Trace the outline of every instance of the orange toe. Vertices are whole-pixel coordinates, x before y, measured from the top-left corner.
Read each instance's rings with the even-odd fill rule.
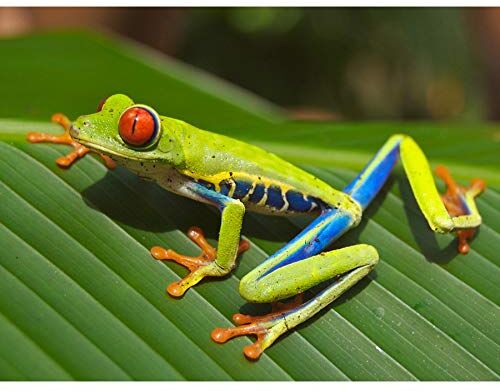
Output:
[[[171,283],[166,290],[168,294],[174,297],[180,297],[192,286],[196,284],[206,276],[221,276],[221,268],[214,263],[217,253],[216,248],[209,244],[202,229],[198,227],[190,227],[187,233],[188,237],[200,248],[201,252],[199,256],[188,256],[176,253],[175,251],[158,246],[154,246],[150,250],[151,255],[156,259],[162,261],[173,261],[187,268],[190,272],[186,277],[177,282]],[[239,247],[238,254],[248,249],[249,245],[247,241],[241,240]]]

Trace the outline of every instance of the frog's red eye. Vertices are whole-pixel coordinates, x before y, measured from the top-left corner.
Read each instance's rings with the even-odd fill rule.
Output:
[[[99,104],[97,108],[97,112],[100,112],[102,109],[107,100],[107,96],[106,98],[102,99]]]
[[[139,147],[144,147],[149,145],[158,138],[160,129],[160,121],[158,115],[151,108],[143,106],[133,106],[124,111],[119,120],[119,132],[120,136],[124,142],[132,146]]]

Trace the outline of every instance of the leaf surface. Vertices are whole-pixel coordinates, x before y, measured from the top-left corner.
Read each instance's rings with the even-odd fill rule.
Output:
[[[0,63],[0,81],[5,91],[0,112],[0,176],[0,379],[63,379],[348,380],[498,380],[500,371],[499,303],[500,265],[500,188],[499,127],[495,124],[381,123],[312,123],[287,121],[278,108],[232,86],[131,43],[82,32],[58,32],[0,41],[0,53],[10,59]],[[188,226],[201,225],[215,245],[220,217],[212,208],[175,196],[121,168],[108,172],[98,159],[86,157],[69,170],[59,169],[53,161],[68,150],[65,146],[33,145],[24,142],[26,131],[60,131],[46,121],[54,111],[64,112],[71,117],[94,111],[102,97],[117,92],[127,93],[139,102],[151,104],[162,114],[181,118],[200,127],[236,137],[264,147],[302,167],[340,189],[362,168],[390,134],[402,131],[415,137],[434,165],[443,162],[463,181],[482,176],[490,186],[477,202],[484,221],[468,256],[457,255],[454,235],[434,236],[419,212],[401,168],[396,170],[380,195],[366,211],[362,224],[335,243],[336,248],[360,242],[375,245],[382,257],[377,269],[339,300],[270,347],[258,362],[248,362],[240,351],[251,339],[240,338],[218,346],[209,337],[212,328],[231,325],[231,315],[241,310],[266,311],[266,306],[248,306],[238,294],[238,280],[301,230],[309,220],[301,218],[288,219],[246,214],[243,232],[253,245],[241,258],[236,272],[227,278],[202,283],[180,300],[170,299],[163,289],[187,272],[177,265],[153,261],[147,250],[154,245],[174,248],[177,252],[195,254],[198,248],[184,235]]]

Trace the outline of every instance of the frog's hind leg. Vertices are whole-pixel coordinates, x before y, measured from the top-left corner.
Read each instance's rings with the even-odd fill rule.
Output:
[[[248,358],[255,359],[282,334],[309,318],[328,305],[370,272],[378,263],[378,254],[373,247],[366,245],[353,246],[316,255],[345,232],[359,223],[359,214],[355,206],[342,209],[327,209],[295,238],[244,277],[240,284],[240,294],[250,302],[274,302],[304,291],[321,282],[340,275],[332,284],[310,301],[290,310],[275,312],[263,317],[255,318],[238,315],[234,320],[239,325],[233,328],[215,329],[212,334],[213,339],[220,343],[237,336],[251,334],[257,335],[257,341],[243,350]],[[421,150],[409,136],[395,135],[390,138],[355,179],[342,190],[364,211],[383,186],[396,163],[401,158],[417,202],[432,229],[438,232],[468,230],[478,226],[481,220],[473,199],[484,189],[484,182],[474,179],[470,188],[461,190],[442,169],[438,174],[444,178],[448,185],[448,192],[441,198],[438,193],[427,161]]]
[[[271,303],[271,312],[265,315],[259,316],[254,316],[238,313],[234,314],[232,318],[235,324],[242,325],[270,320],[276,318],[289,311],[295,309],[304,303],[304,293],[301,292],[294,297],[291,301],[285,302],[281,302],[279,301]]]
[[[282,334],[308,319],[325,307],[354,285],[371,271],[376,265],[378,261],[378,254],[374,247],[368,245],[360,244],[319,254],[304,260],[287,265],[250,284],[242,294],[248,299],[258,297],[259,301],[273,301],[277,296],[286,297],[298,292],[302,292],[320,283],[339,276],[335,281],[324,290],[309,301],[294,307],[258,317],[250,317],[237,314],[232,318],[239,326],[230,328],[217,328],[212,333],[212,339],[217,342],[222,343],[236,336],[252,334],[257,336],[256,342],[243,348],[245,356],[250,359],[256,359]]]
[[[64,144],[72,146],[73,150],[66,155],[58,158],[55,162],[62,168],[68,168],[75,162],[91,151],[88,148],[80,144],[72,139],[69,133],[71,122],[65,115],[58,113],[52,116],[51,121],[62,126],[64,130],[63,134],[57,135],[47,133],[33,132],[27,133],[27,141],[34,143],[43,143]],[[99,153],[99,154],[108,168],[115,168],[115,164],[109,157]]]
[[[431,229],[438,233],[455,232],[459,238],[458,251],[465,254],[469,248],[467,242],[481,223],[481,218],[475,203],[475,198],[485,189],[485,182],[479,179],[472,180],[469,187],[458,186],[445,168],[441,166],[436,169],[437,175],[443,179],[447,186],[446,194],[440,195],[437,190],[429,163],[423,152],[417,144],[411,137],[404,135],[393,135],[386,143],[372,160],[353,182],[344,189],[352,198],[359,202],[363,209],[369,204],[386,179],[378,175],[377,171],[384,172],[400,158],[415,198],[420,209]]]
[[[471,239],[482,221],[481,217],[475,203],[475,199],[485,188],[485,182],[479,179],[473,179],[469,187],[463,187],[456,184],[446,168],[439,166],[436,171],[437,175],[442,178],[448,188],[442,196],[438,193],[428,161],[421,149],[411,137],[401,135],[402,139],[400,149],[401,159],[416,201],[431,229],[439,233],[455,232],[458,237],[458,252],[465,254],[470,250],[467,240]]]

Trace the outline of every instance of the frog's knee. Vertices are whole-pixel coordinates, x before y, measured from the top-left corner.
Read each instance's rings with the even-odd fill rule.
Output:
[[[245,275],[240,282],[239,287],[239,292],[242,297],[246,300],[252,302],[254,302],[258,297],[258,289],[256,289],[256,285],[254,281],[251,281],[248,277],[248,275]]]
[[[380,258],[378,252],[374,246],[369,245],[365,244],[362,244],[357,246],[361,246],[362,250],[364,253],[364,258],[366,262],[366,264],[372,268],[374,268],[378,263]]]
[[[273,293],[272,286],[266,286],[266,284],[258,284],[251,272],[244,277],[242,279],[239,286],[239,292],[242,297],[248,302],[261,303],[267,303],[272,302],[278,300]]]

